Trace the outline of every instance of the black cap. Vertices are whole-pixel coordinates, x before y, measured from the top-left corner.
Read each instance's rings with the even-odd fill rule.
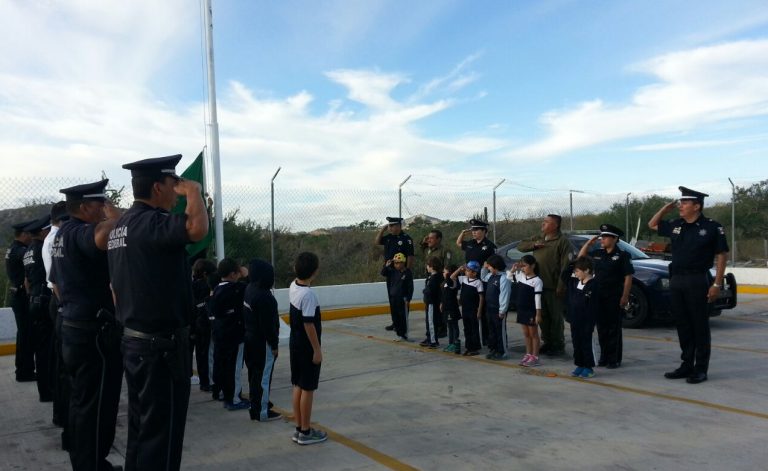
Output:
[[[488,227],[488,223],[484,221],[477,219],[471,219],[469,222],[471,226],[471,229],[482,229],[487,231]]]
[[[11,227],[16,231],[24,232],[26,231],[25,229],[26,227],[36,221],[34,220],[28,220],[26,221],[20,222],[12,225]]]
[[[142,160],[122,165],[123,169],[131,170],[131,177],[153,177],[159,179],[168,176],[178,179],[182,178],[176,174],[175,167],[182,158],[181,154],[171,156],[152,158]]]
[[[64,201],[56,202],[51,208],[50,213],[51,222],[54,223],[61,221],[67,220],[69,218],[68,214],[66,210],[66,205]]]
[[[402,225],[404,219],[399,217],[386,217],[387,222],[388,220],[389,225]]]
[[[59,190],[62,193],[66,195],[67,201],[93,200],[102,202],[106,200],[105,188],[108,183],[108,178],[100,181],[86,184],[79,185]]]
[[[683,186],[680,186],[679,189],[682,194],[680,198],[682,200],[688,199],[689,200],[696,200],[703,205],[704,198],[710,196],[704,193],[693,190]]]
[[[33,221],[25,227],[23,229],[24,232],[35,233],[39,232],[50,227],[50,215],[46,215]]]
[[[620,228],[611,224],[602,224],[600,227],[600,235],[602,236],[606,235],[611,236],[618,238],[623,237],[624,233]]]

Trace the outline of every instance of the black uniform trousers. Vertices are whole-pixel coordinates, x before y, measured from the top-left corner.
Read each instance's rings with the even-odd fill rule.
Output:
[[[246,334],[244,352],[245,360],[248,370],[249,392],[249,397],[251,405],[252,416],[265,421],[268,417],[272,379],[276,358],[270,346],[265,341],[257,342],[252,339],[250,340]]]
[[[99,329],[86,329],[67,326],[64,320],[61,330],[62,336],[62,356],[71,384],[68,428],[70,461],[74,470],[113,470],[112,466],[106,459],[114,440],[117,413],[122,383],[121,358],[116,335],[109,336]]]
[[[54,394],[53,403],[53,415],[52,422],[56,425],[62,427],[62,450],[68,450],[68,436],[67,427],[69,411],[70,393],[70,379],[65,366],[62,355],[61,330],[62,326],[61,323],[62,319],[60,315],[58,303],[54,295],[51,300],[50,307],[50,315],[54,326],[52,338],[51,359],[51,364],[50,371]]]
[[[398,336],[408,338],[408,327],[409,305],[408,301],[405,298],[396,296],[390,296],[389,300],[395,334]]]
[[[23,286],[16,289],[11,289],[10,305],[14,314],[17,329],[15,363],[17,381],[30,381],[35,380],[33,331],[31,319],[29,315],[28,300],[28,294]]]
[[[53,400],[53,384],[51,381],[51,354],[53,331],[53,326],[49,316],[50,296],[37,297],[30,298],[29,311],[29,316],[31,321],[32,333],[31,337],[32,343],[38,393],[40,402],[49,402]]]
[[[480,324],[477,317],[477,308],[471,309],[466,309],[462,307],[462,316],[465,339],[465,347],[467,351],[477,351],[481,349],[480,332]]]
[[[239,325],[232,319],[225,318],[214,319],[213,324],[214,359],[213,368],[214,392],[221,391],[225,402],[230,403],[234,402],[235,382],[235,378],[239,345],[242,340],[242,333],[237,331],[243,327]]]
[[[601,290],[601,295],[599,299],[597,326],[598,338],[601,352],[600,357],[600,364],[620,364],[622,360],[623,348],[623,340],[622,325],[623,311],[620,305],[622,287],[617,290],[608,288]]]
[[[173,347],[160,346],[157,342],[125,336],[122,340],[123,361],[128,392],[128,431],[125,467],[126,471],[180,470],[180,465],[190,391],[190,376],[191,364],[188,360],[189,334],[187,329],[186,334],[178,335],[172,340],[167,340]]]
[[[209,357],[209,351],[211,339],[211,323],[206,314],[198,316],[194,331],[194,340],[191,344],[191,351],[193,351],[196,361],[196,366],[201,388],[206,388],[210,386]]]
[[[439,304],[425,304],[425,338],[432,344],[438,343],[439,334],[440,326],[439,328],[440,323],[439,319],[441,319],[442,315]]]
[[[709,319],[709,311],[710,307],[707,302],[707,295],[710,284],[710,279],[708,273],[699,274],[675,274],[671,276],[670,285],[670,297],[672,313],[676,325],[681,351],[682,369],[698,373],[707,373],[711,348],[711,337]]]
[[[494,309],[493,312],[486,311],[484,318],[486,317],[489,330],[488,335],[488,347],[497,353],[504,355],[506,352],[507,339],[506,324],[506,316],[500,319],[498,309]]]
[[[595,362],[592,341],[592,335],[596,325],[593,321],[584,319],[571,319],[571,336],[574,352],[574,364],[578,367],[594,368]]]

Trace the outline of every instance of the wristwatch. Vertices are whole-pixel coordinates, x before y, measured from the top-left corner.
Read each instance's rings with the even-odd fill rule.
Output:
[[[721,285],[717,284],[718,283],[713,283],[713,285],[712,286],[717,288],[721,288]]]

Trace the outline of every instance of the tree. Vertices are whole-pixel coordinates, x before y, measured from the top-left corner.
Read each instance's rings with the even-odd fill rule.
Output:
[[[764,239],[768,238],[768,180],[764,180],[747,187],[736,187],[735,197],[736,215],[736,221],[743,234],[748,237],[759,237]]]

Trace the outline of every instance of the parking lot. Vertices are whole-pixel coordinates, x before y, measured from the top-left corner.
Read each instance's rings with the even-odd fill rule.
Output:
[[[290,441],[293,425],[284,421],[261,423],[249,421],[247,411],[228,412],[193,385],[187,424],[182,469],[273,469],[353,470],[370,469],[552,469],[585,470],[764,469],[765,439],[768,434],[768,345],[768,295],[740,295],[739,306],[712,320],[713,347],[709,381],[699,385],[663,379],[663,373],[679,365],[679,350],[673,326],[660,324],[639,330],[624,330],[624,365],[618,370],[597,369],[597,376],[587,380],[570,378],[572,363],[569,357],[545,358],[540,368],[525,369],[512,360],[497,362],[478,357],[464,357],[418,347],[417,343],[395,343],[383,328],[387,316],[371,316],[325,322],[323,331],[324,359],[320,388],[316,395],[313,420],[331,436],[327,443],[302,447]],[[69,469],[68,455],[58,449],[59,429],[50,424],[50,404],[38,403],[35,384],[13,382],[13,356],[0,357],[0,461],[7,470]],[[290,391],[287,348],[282,349],[274,375],[273,400],[280,411],[290,412]],[[126,440],[126,404],[123,396],[113,456],[114,464],[121,464]],[[417,339],[423,330],[423,313],[411,313],[411,337]],[[522,341],[517,324],[508,323],[511,345],[517,349]]]

